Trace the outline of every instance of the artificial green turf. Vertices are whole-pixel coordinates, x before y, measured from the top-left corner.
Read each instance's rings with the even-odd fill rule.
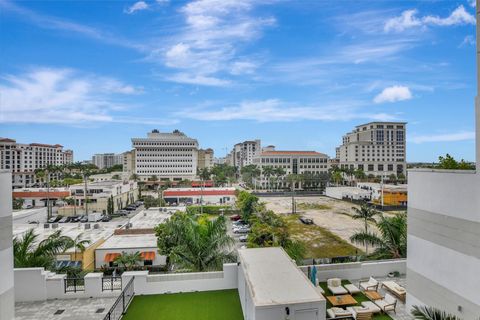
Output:
[[[244,320],[237,289],[229,290],[170,294],[153,295],[135,296],[122,320],[220,320]]]
[[[357,306],[361,306],[361,302],[368,301],[370,301],[367,296],[365,296],[362,292],[352,295],[357,302]],[[392,318],[387,314],[377,314],[372,317],[373,320],[392,320]],[[319,284],[321,288],[325,291],[325,295],[328,296],[333,295],[328,288],[327,283],[328,282],[320,282]],[[342,280],[342,285],[348,284],[352,283],[350,281],[346,280]],[[327,309],[331,308],[332,306],[331,304],[327,299],[326,304]]]

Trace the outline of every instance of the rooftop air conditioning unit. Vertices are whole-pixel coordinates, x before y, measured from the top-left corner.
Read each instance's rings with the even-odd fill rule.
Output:
[[[91,227],[90,223],[85,223],[84,226],[85,229],[90,229]]]
[[[94,224],[93,228],[95,229],[99,229],[99,224]]]
[[[58,223],[54,223],[51,225],[52,229],[54,229],[58,228]]]
[[[46,223],[44,225],[44,229],[49,229],[50,228],[50,224]]]
[[[143,216],[147,216],[147,212],[145,211],[144,210]]]

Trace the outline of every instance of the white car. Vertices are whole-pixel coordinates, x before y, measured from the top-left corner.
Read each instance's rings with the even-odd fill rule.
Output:
[[[235,233],[246,233],[250,232],[250,228],[248,227],[241,227],[237,228],[234,228],[233,231]]]

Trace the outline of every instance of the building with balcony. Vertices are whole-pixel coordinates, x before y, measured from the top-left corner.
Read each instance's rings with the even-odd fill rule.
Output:
[[[198,163],[197,167],[199,170],[205,168],[209,169],[213,167],[214,163],[214,153],[213,149],[209,148],[207,149],[199,149],[198,152]]]
[[[132,138],[132,145],[135,150],[135,173],[139,176],[141,180],[146,181],[154,175],[159,180],[164,180],[179,181],[183,179],[193,180],[197,176],[198,156],[198,144],[197,140],[189,137],[180,131],[176,130],[171,133],[162,133],[157,130],[152,130],[146,138]]]
[[[123,165],[124,158],[124,154],[104,153],[102,154],[96,154],[92,156],[92,163],[100,169],[104,169],[109,168],[116,165]]]
[[[336,149],[336,155],[339,167],[343,169],[362,170],[366,175],[382,176],[387,177],[392,174],[405,176],[406,172],[406,122],[372,122],[357,126],[352,132],[346,134],[343,138],[342,145]]]
[[[261,151],[261,141],[258,139],[254,140],[249,140],[239,143],[235,144],[232,150],[228,156],[228,164],[236,167],[240,171],[242,167],[253,164],[254,159],[260,155]]]
[[[12,184],[13,188],[23,188],[33,186],[42,182],[39,178],[35,176],[35,170],[45,168],[50,165],[58,166],[73,163],[73,150],[63,150],[63,146],[58,144],[53,145],[47,144],[33,143],[27,144],[17,143],[16,140],[7,138],[0,138],[0,170],[7,170],[12,172]],[[52,172],[51,179],[55,175]]]

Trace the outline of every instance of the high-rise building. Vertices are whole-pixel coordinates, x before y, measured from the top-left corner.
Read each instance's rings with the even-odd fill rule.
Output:
[[[171,180],[178,181],[184,179],[192,180],[196,178],[198,161],[198,144],[197,140],[189,137],[180,131],[176,130],[171,133],[162,133],[157,130],[152,130],[146,138],[132,138],[132,145],[135,150],[135,172],[144,182],[155,175],[159,180]]]
[[[122,154],[123,156],[123,172],[127,172],[127,173],[131,174],[135,172],[135,149],[129,151],[127,151]]]
[[[261,152],[261,141],[258,139],[254,140],[250,140],[235,144],[228,158],[229,158],[228,163],[233,166],[237,167],[238,170],[247,165],[253,164],[253,159],[259,156]]]
[[[63,150],[63,146],[58,144],[53,145],[36,143],[24,144],[17,143],[15,139],[0,138],[0,169],[8,170],[12,172],[12,184],[13,188],[18,188],[29,187],[41,182],[35,175],[35,170],[44,168],[50,165],[63,165],[73,163],[73,150]]]
[[[343,135],[343,144],[336,149],[336,156],[339,162],[340,168],[356,170],[361,170],[368,175],[383,176],[387,177],[393,174],[397,175],[401,174],[406,175],[406,122],[372,122],[357,126],[352,132]]]
[[[480,24],[477,24],[477,85],[476,108],[476,170],[409,169],[408,197],[407,278],[407,310],[416,305],[426,305],[443,310],[462,319],[478,319],[480,312],[479,276],[480,264],[480,124]],[[480,1],[477,0],[477,22],[480,18]]]
[[[289,183],[285,177],[291,174],[317,175],[328,172],[329,166],[329,157],[325,154],[314,151],[276,151],[274,146],[269,146],[262,150],[261,154],[254,159],[253,164],[257,165],[261,170],[262,173],[259,182],[259,186],[263,187],[267,187],[271,184],[268,180],[272,177],[266,174],[265,167],[281,168],[284,169],[285,173],[282,177],[278,177],[278,181],[274,182],[277,188],[285,188],[289,187]]]
[[[123,154],[105,153],[103,154],[95,154],[92,158],[92,163],[100,169],[104,169],[109,168],[113,166],[121,164],[123,165],[124,156]]]
[[[198,169],[210,168],[213,167],[214,163],[214,153],[213,149],[209,148],[207,149],[199,149],[198,152]]]

